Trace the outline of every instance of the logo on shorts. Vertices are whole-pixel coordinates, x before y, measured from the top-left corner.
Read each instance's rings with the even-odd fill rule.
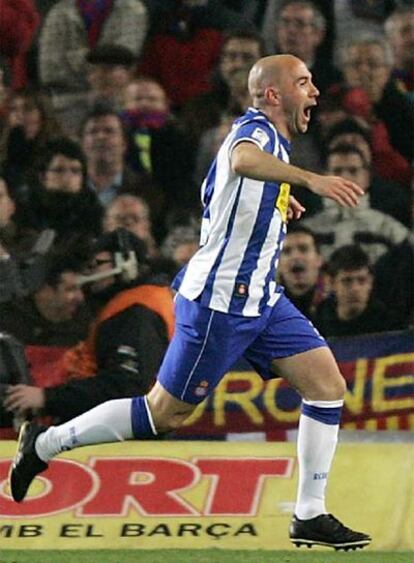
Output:
[[[208,381],[204,380],[199,383],[194,392],[195,396],[200,397],[204,397],[206,396],[208,392],[208,388],[209,384]]]

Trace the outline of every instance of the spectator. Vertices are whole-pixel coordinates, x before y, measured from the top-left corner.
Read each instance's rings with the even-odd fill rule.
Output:
[[[314,83],[322,95],[330,85],[341,80],[343,75],[335,68],[327,57],[320,54],[319,49],[326,36],[326,18],[315,2],[308,0],[289,0],[281,3],[275,17],[274,24],[274,29],[277,51],[284,54],[293,54],[305,62],[312,73]],[[314,134],[313,124],[310,128],[310,135],[297,137],[292,141],[291,162],[295,165],[319,172],[320,168],[320,160],[318,151],[314,144],[313,138]]]
[[[195,177],[198,185],[201,185],[216,154],[222,142],[229,132],[236,117],[247,110],[251,104],[251,100],[247,85],[247,80],[250,67],[242,67],[233,71],[228,78],[228,85],[230,92],[227,108],[222,115],[218,124],[206,130],[201,137],[197,153]]]
[[[355,336],[354,335],[387,331],[399,328],[387,307],[382,303],[374,299],[372,294],[373,288],[373,274],[368,255],[357,245],[347,245],[336,249],[328,263],[328,271],[331,281],[331,286],[333,294],[321,303],[318,309],[314,320],[315,324],[323,336],[328,337]]]
[[[77,239],[66,243],[64,247],[54,248],[48,252],[45,262],[43,276],[38,288],[26,297],[16,299],[0,304],[0,330],[9,333],[26,345],[65,346],[72,346],[85,337],[90,318],[87,308],[83,306],[84,297],[79,285],[79,278],[89,259],[87,245],[80,245],[80,241]]]
[[[152,232],[152,226],[149,207],[145,200],[137,196],[129,194],[124,194],[115,197],[108,205],[106,209],[103,226],[105,232],[112,232],[120,228],[124,228],[143,241],[144,241],[147,247],[149,256],[157,256],[158,250]]]
[[[89,51],[86,56],[87,66],[87,80],[89,85],[92,102],[102,100],[113,104],[116,109],[121,109],[124,91],[133,78],[135,57],[132,51],[127,48],[120,45],[112,44],[102,44]]]
[[[23,229],[18,226],[14,220],[14,216],[16,208],[15,202],[10,195],[7,184],[4,179],[0,177],[0,244],[3,249],[3,254],[8,254],[17,256],[30,250],[34,243],[36,238],[36,232],[29,229]]]
[[[136,58],[130,50],[122,45],[112,44],[103,44],[95,47],[86,54],[86,80],[88,88],[83,94],[79,94],[76,101],[71,104],[70,111],[67,122],[63,124],[66,134],[74,137],[78,134],[80,127],[86,116],[96,104],[105,104],[118,112],[122,106],[122,101],[125,89],[134,76]]]
[[[395,182],[389,180],[385,180],[379,175],[374,163],[371,145],[371,132],[369,128],[365,126],[364,121],[360,122],[354,118],[349,118],[338,123],[329,130],[325,139],[326,149],[329,150],[341,145],[346,144],[354,146],[362,152],[364,160],[364,165],[369,175],[369,184],[368,191],[370,206],[373,208],[388,214],[392,216],[409,228],[412,226],[411,207],[411,203],[412,197],[408,186],[403,186]],[[388,161],[381,165],[385,166],[390,163]]]
[[[279,264],[280,283],[284,286],[286,295],[301,312],[311,319],[313,318],[317,307],[325,296],[326,290],[323,276],[321,271],[323,263],[323,259],[319,251],[317,241],[312,231],[301,224],[291,223],[288,228]]]
[[[387,38],[392,48],[394,56],[394,67],[392,73],[392,77],[397,83],[402,90],[409,94],[413,100],[414,94],[414,5],[407,5],[396,8],[385,22],[385,29]]]
[[[43,153],[36,164],[37,178],[29,185],[26,193],[22,195],[18,202],[18,211],[16,215],[16,219],[19,225],[39,231],[46,229],[52,229],[56,232],[58,239],[63,240],[75,233],[86,235],[96,236],[101,232],[102,224],[103,209],[96,195],[87,185],[87,173],[85,156],[78,143],[66,138],[57,138],[46,145]]]
[[[18,195],[32,175],[36,160],[40,157],[45,147],[46,143],[60,132],[59,128],[48,100],[44,95],[34,91],[25,90],[12,93],[7,103],[8,108],[5,120],[5,126],[2,132],[0,141],[4,173],[6,179],[13,194]]]
[[[326,18],[316,4],[310,0],[290,0],[283,3],[275,18],[276,45],[278,52],[285,54],[293,54],[305,62],[312,73],[314,82],[322,95],[329,86],[341,80],[341,73],[326,58],[318,55],[318,49],[325,37],[326,31]]]
[[[351,0],[333,0],[335,21],[334,22],[336,39],[335,44],[338,58],[340,58],[340,51],[347,43],[367,34],[376,39],[381,39],[384,34],[383,24],[388,16],[400,0],[391,0],[374,2],[363,0],[359,1]]]
[[[414,326],[414,246],[408,240],[392,248],[378,260],[375,266],[375,278],[374,291],[376,296],[393,312],[401,327]]]
[[[391,153],[394,160],[395,176],[391,178],[405,185],[410,183],[411,177],[410,163],[414,156],[414,104],[405,94],[398,89],[395,81],[391,79],[391,75],[393,64],[392,53],[388,44],[379,39],[363,38],[354,41],[344,48],[342,52],[342,66],[346,88],[350,89],[344,102],[349,112],[364,118],[372,128],[373,149],[374,153],[381,152],[387,152],[388,158]]]
[[[69,351],[63,360],[67,373],[67,379],[64,383],[43,389],[21,385],[10,389],[6,406],[16,412],[29,409],[41,409],[42,414],[50,415],[64,421],[110,399],[142,395],[150,389],[173,331],[174,322],[172,293],[166,282],[155,278],[146,259],[146,249],[144,243],[126,231],[120,230],[103,236],[98,240],[95,250],[95,265],[89,279],[84,277],[84,283],[90,284],[90,291],[100,305],[99,313],[89,332],[87,339]],[[132,264],[138,268],[138,275],[128,268]],[[122,271],[114,275],[113,271],[118,265]],[[124,251],[128,253],[129,261],[125,260]],[[95,275],[100,277],[100,281],[94,281]]]
[[[128,147],[128,138],[120,117],[116,111],[104,105],[98,105],[89,112],[84,121],[81,130],[81,143],[87,160],[88,186],[96,192],[101,203],[105,206],[109,204],[115,196],[124,193],[131,193],[145,198],[151,195],[149,180],[147,175],[143,174],[139,175],[131,170],[126,164],[125,160]]]
[[[53,105],[60,123],[67,134],[73,134],[74,128],[71,124],[71,115],[72,107],[82,101],[88,88],[86,56],[90,50],[102,45],[113,44],[125,47],[138,59],[147,31],[147,10],[141,0],[60,0],[47,13],[39,39],[39,71],[41,84],[51,93]]]
[[[209,78],[218,58],[223,34],[209,18],[209,5],[193,5],[192,0],[178,0],[165,9],[149,39],[138,72],[152,77],[163,86],[171,100],[174,110],[179,108],[193,97],[208,91],[210,87]]]
[[[121,114],[122,119],[132,139],[132,145],[128,160],[131,167],[137,171],[143,170],[151,177],[159,199],[157,213],[154,219],[157,238],[162,239],[165,233],[164,217],[175,208],[199,209],[199,195],[193,180],[194,160],[194,150],[187,136],[181,129],[178,122],[170,111],[170,105],[165,91],[159,82],[149,77],[141,77],[131,82],[126,88],[123,106],[124,110]]]
[[[202,134],[207,129],[218,125],[223,115],[229,111],[229,107],[232,106],[232,112],[243,113],[244,109],[240,107],[236,109],[232,101],[230,87],[231,77],[234,72],[247,67],[251,67],[264,53],[264,45],[261,37],[255,31],[229,31],[224,38],[222,43],[218,65],[214,75],[212,86],[209,91],[188,101],[180,113],[180,119],[187,133],[196,147]]]
[[[383,254],[392,247],[409,238],[410,232],[406,227],[390,216],[370,207],[368,193],[361,198],[359,205],[355,208],[343,210],[334,202],[324,203],[324,210],[304,221],[304,224],[316,233],[321,245],[321,253],[327,261],[333,251],[341,246],[349,244],[360,244],[370,257],[372,265]],[[343,177],[356,183],[367,192],[369,185],[369,175],[363,155],[357,148],[349,145],[340,145],[328,152],[326,170],[328,174]]]
[[[199,248],[200,233],[192,226],[186,226],[176,226],[171,229],[164,240],[161,249],[162,256],[173,260],[177,267],[177,273],[186,264]]]
[[[324,38],[318,48],[318,56],[331,63],[333,56],[333,46],[335,37],[334,14],[332,0],[312,0],[313,5],[321,12],[326,21]],[[267,53],[275,53],[277,49],[276,46],[275,27],[277,15],[287,0],[268,0],[265,2],[263,18],[261,24],[262,35],[265,41]]]
[[[0,16],[0,56],[5,57],[10,69],[11,77],[11,85],[12,89],[17,90],[26,87],[28,83],[27,54],[30,48],[40,21],[40,17],[32,0],[3,0],[1,3]]]

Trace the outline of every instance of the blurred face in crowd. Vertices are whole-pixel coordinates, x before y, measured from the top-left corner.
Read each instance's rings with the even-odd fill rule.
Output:
[[[327,166],[327,172],[332,175],[341,176],[358,184],[365,192],[368,190],[370,182],[370,176],[368,167],[358,153],[343,154],[339,153],[334,153],[329,156]]]
[[[40,108],[34,99],[18,94],[14,94],[9,101],[8,122],[10,127],[20,126],[24,128],[25,135],[27,139],[34,139],[40,130],[42,125],[42,113]]]
[[[324,35],[324,31],[316,29],[313,9],[299,4],[290,4],[281,11],[276,23],[276,42],[282,54],[291,54],[296,56],[310,65],[315,57],[316,50],[323,39]]]
[[[88,272],[88,274],[99,274],[104,273],[114,268],[112,254],[108,251],[101,251],[95,255],[94,259]],[[97,293],[106,289],[111,286],[115,283],[115,275],[107,275],[109,276],[97,281],[90,284],[87,288],[93,293]]]
[[[61,154],[56,154],[51,160],[46,170],[43,175],[42,180],[44,187],[49,191],[57,191],[69,193],[76,193],[81,192],[83,180],[83,172],[82,163],[78,160],[69,158]]]
[[[302,232],[287,233],[280,259],[279,267],[279,271],[282,278],[282,282],[287,288],[292,295],[299,296],[304,294],[311,290],[316,284],[322,264],[322,258],[318,251],[312,234]]]
[[[127,85],[131,81],[132,71],[127,66],[116,64],[89,64],[87,72],[87,79],[90,87],[93,92],[104,97],[117,98],[119,94]]]
[[[133,81],[126,87],[124,95],[124,109],[129,110],[152,111],[168,112],[168,100],[165,91],[157,82],[149,80],[136,80],[138,81]]]
[[[244,66],[243,68],[236,70],[230,74],[228,84],[230,89],[230,93],[231,97],[235,104],[244,111],[252,104],[252,100],[248,88],[248,79],[250,68]]]
[[[248,38],[231,38],[224,44],[221,55],[220,64],[220,72],[223,79],[229,85],[231,78],[231,74],[236,70],[242,69],[244,67],[251,67],[261,56],[260,45],[256,40]]]
[[[125,195],[114,199],[112,203],[108,206],[105,216],[104,223],[104,231],[111,232],[122,226],[123,227],[145,241],[152,237],[151,232],[151,224],[148,205],[140,198],[133,196]]]
[[[367,93],[370,100],[376,103],[381,98],[385,85],[389,78],[391,70],[391,65],[387,62],[385,50],[380,44],[373,43],[361,44],[350,45],[345,51],[345,58],[343,68],[345,80],[348,86],[352,88],[361,88]]]
[[[183,266],[189,262],[189,261],[199,248],[199,243],[194,241],[195,242],[185,242],[178,244],[173,253],[172,259],[179,265]]]
[[[373,284],[373,278],[368,267],[350,271],[340,270],[332,279],[332,289],[336,295],[337,312],[340,319],[345,320],[349,320],[358,316],[366,309],[371,295]]]
[[[371,148],[369,144],[363,136],[357,133],[353,133],[343,133],[334,137],[331,141],[328,148],[331,149],[343,144],[354,146],[361,151],[364,156],[365,162],[371,165],[372,159],[372,155]]]
[[[397,67],[408,71],[412,71],[414,66],[414,9],[409,13],[399,14],[394,17],[386,27],[388,39],[392,47]]]
[[[74,272],[67,271],[62,273],[59,281],[56,287],[45,285],[35,293],[34,298],[37,307],[41,314],[47,319],[52,322],[58,323],[71,320],[75,315],[80,305],[84,300],[84,296],[79,284],[79,274]]]
[[[120,119],[115,115],[109,114],[89,119],[84,128],[82,136],[82,147],[86,155],[88,162],[96,163],[97,162],[122,164],[126,149],[126,143]]]
[[[0,177],[0,228],[7,226],[11,219],[11,218],[15,211],[15,204],[9,194],[7,186],[4,180]]]

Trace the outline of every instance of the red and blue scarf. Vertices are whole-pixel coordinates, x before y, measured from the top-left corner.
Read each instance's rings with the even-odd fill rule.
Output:
[[[76,4],[85,24],[88,35],[88,42],[90,49],[94,48],[98,40],[103,26],[113,7],[114,0],[76,0]]]

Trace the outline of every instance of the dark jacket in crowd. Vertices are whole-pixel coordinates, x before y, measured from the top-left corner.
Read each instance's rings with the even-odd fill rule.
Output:
[[[38,311],[31,296],[27,298],[0,304],[0,331],[9,333],[19,340],[22,344],[27,345],[58,346],[66,347],[73,346],[86,336],[90,321],[90,317],[89,313],[85,307],[81,307],[75,317],[71,320],[59,323],[54,323],[44,318]]]
[[[316,327],[324,337],[334,337],[351,336],[363,334],[390,331],[401,328],[393,315],[382,302],[372,300],[364,311],[356,318],[349,320],[343,320],[339,319],[336,311],[336,305],[334,297],[329,297],[321,303],[313,320]]]
[[[94,192],[86,188],[78,193],[68,193],[57,191],[49,191],[40,186],[30,186],[17,205],[16,221],[18,225],[40,232],[45,229],[52,229],[56,231],[57,240],[63,240],[75,233],[96,236],[100,234],[103,214],[103,208]]]

